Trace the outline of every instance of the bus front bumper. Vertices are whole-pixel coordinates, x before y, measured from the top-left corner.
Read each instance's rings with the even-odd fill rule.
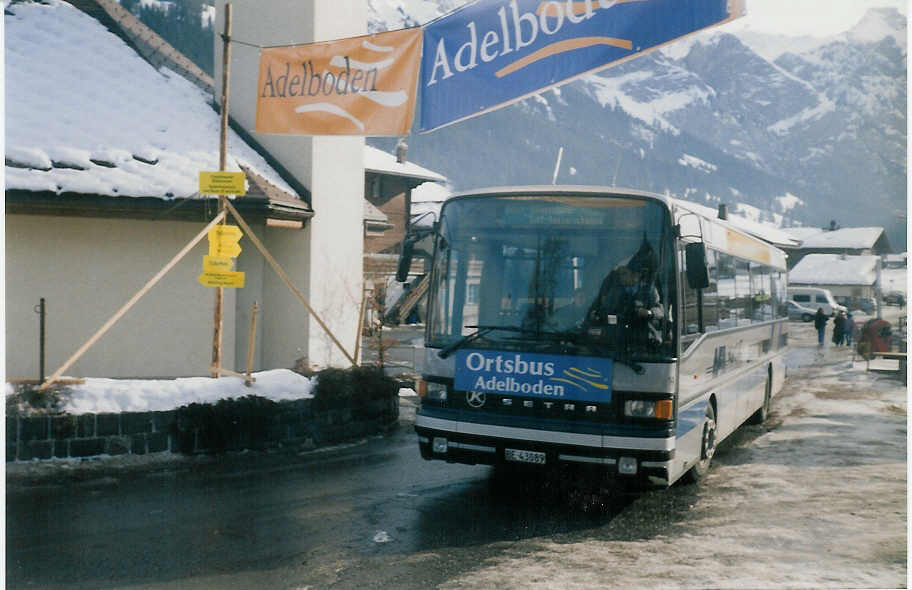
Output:
[[[639,480],[655,485],[666,486],[675,452],[675,438],[631,437],[532,429],[428,417],[418,414],[415,425],[422,457],[427,460],[441,460],[454,463],[495,465],[504,464],[527,465],[532,468],[546,468],[558,465],[577,465],[598,470],[610,476],[622,479]]]

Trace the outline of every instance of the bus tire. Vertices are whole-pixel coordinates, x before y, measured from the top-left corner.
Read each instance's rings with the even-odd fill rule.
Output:
[[[767,419],[770,412],[772,392],[772,375],[770,370],[766,381],[764,399],[763,403],[749,419],[749,423],[753,425],[762,425]]]
[[[687,480],[693,483],[698,483],[708,474],[711,464],[713,456],[716,450],[716,436],[717,432],[716,428],[715,413],[713,406],[710,402],[707,406],[702,431],[700,457],[693,467],[687,472]]]

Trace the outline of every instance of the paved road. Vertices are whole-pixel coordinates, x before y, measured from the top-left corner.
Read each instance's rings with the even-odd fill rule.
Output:
[[[679,486],[638,496],[601,497],[595,505],[588,496],[541,480],[499,482],[488,468],[421,461],[405,405],[400,430],[344,447],[303,455],[253,454],[161,465],[141,471],[102,469],[42,480],[39,486],[7,476],[6,579],[7,588],[230,588],[375,588],[734,587],[893,587],[905,581],[905,399],[902,389],[861,372],[844,382],[852,367],[849,351],[815,350],[812,328],[798,325],[790,365],[795,371],[767,427],[743,427],[718,454],[706,486]]]
[[[9,588],[110,588],[152,584],[156,587],[203,588],[297,587],[338,585],[347,588],[428,588],[447,578],[449,568],[427,570],[409,556],[438,551],[455,552],[472,565],[503,550],[491,545],[589,528],[607,521],[630,500],[623,499],[594,519],[556,489],[543,490],[533,481],[518,490],[494,485],[489,468],[426,463],[419,458],[414,432],[405,426],[393,434],[327,452],[293,457],[265,455],[232,458],[230,462],[160,469],[148,474],[99,474],[94,479],[49,481],[37,486],[12,482],[7,491],[7,583]]]

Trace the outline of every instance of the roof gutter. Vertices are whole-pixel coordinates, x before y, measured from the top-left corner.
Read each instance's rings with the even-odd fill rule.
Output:
[[[16,189],[5,191],[7,214],[60,216],[185,221],[207,221],[215,215],[218,209],[218,200],[214,198],[172,198],[89,195],[74,193],[56,193],[48,191],[29,191]],[[231,200],[234,206],[249,222],[262,223],[269,219],[305,222],[315,214],[305,202],[281,201],[259,197],[242,197]]]

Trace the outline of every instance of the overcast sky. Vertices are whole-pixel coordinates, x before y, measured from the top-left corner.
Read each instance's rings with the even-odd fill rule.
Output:
[[[748,15],[728,26],[736,28],[747,28],[754,31],[795,35],[810,35],[823,37],[842,32],[850,28],[861,19],[868,8],[886,6],[896,7],[904,14],[908,15],[908,10],[911,0],[747,0]]]

